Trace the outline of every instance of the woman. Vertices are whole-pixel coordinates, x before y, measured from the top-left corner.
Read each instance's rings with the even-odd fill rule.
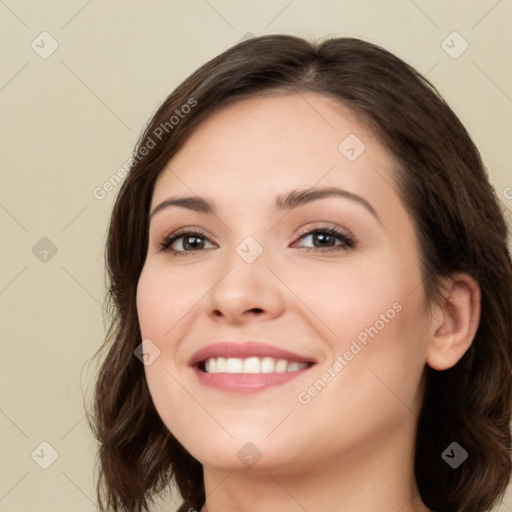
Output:
[[[91,425],[100,443],[98,497],[102,510],[141,511],[175,479],[184,501],[181,511],[394,511],[481,512],[489,510],[503,494],[511,473],[512,266],[506,243],[507,227],[477,150],[463,126],[430,83],[401,60],[376,45],[347,37],[314,44],[293,36],[265,36],[242,42],[205,64],[178,87],[157,110],[138,143],[131,168],[113,209],[106,250],[111,320],[104,350],[108,350],[98,377]]]

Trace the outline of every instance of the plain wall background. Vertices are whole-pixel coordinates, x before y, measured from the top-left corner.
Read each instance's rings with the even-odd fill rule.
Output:
[[[2,341],[0,415],[1,449],[0,512],[87,512],[96,510],[94,468],[96,444],[84,418],[82,395],[94,378],[94,367],[86,364],[105,336],[101,308],[104,294],[103,257],[106,225],[118,187],[99,201],[92,192],[126,163],[142,128],[158,104],[195,68],[249,34],[289,33],[304,37],[355,36],[380,44],[428,76],[461,119],[480,149],[509,220],[512,206],[511,146],[512,110],[512,67],[510,62],[512,5],[510,0],[437,1],[417,0],[374,1],[360,0],[332,1],[281,0],[252,2],[223,0],[143,1],[84,0],[72,1],[0,1],[1,60],[0,73],[1,186],[0,199],[3,257],[0,279]],[[59,456],[46,470],[38,465],[52,462],[52,450],[41,442],[49,443]],[[511,491],[499,510],[512,510]],[[59,47],[49,56],[54,41]],[[461,35],[447,38],[454,30]],[[160,510],[174,510],[170,504]]]

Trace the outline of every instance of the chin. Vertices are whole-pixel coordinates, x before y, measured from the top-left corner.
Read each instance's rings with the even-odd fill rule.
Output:
[[[224,430],[220,429],[215,433],[198,432],[191,438],[190,433],[184,438],[176,437],[189,453],[203,465],[225,471],[255,470],[269,470],[293,463],[292,451],[290,444],[276,438],[271,441],[265,438],[269,431],[255,436],[255,428],[246,428],[247,436],[242,428],[238,429],[229,429],[234,436],[232,439]]]

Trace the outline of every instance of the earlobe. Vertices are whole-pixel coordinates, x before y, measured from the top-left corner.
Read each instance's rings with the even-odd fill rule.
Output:
[[[474,278],[464,273],[456,273],[448,280],[446,289],[443,293],[444,298],[442,303],[435,306],[436,311],[432,318],[436,319],[432,326],[432,333],[428,342],[426,356],[428,365],[437,370],[443,370],[453,367],[463,356],[471,345],[479,325],[481,306],[481,294],[479,285]]]

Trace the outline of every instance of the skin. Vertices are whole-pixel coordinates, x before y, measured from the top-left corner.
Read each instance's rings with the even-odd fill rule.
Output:
[[[202,123],[162,172],[155,185],[150,211],[173,195],[199,195],[215,202],[216,216],[174,206],[160,210],[151,220],[147,258],[138,284],[137,305],[142,337],[157,346],[161,353],[145,370],[152,399],[164,423],[185,448],[203,464],[207,499],[202,511],[217,512],[235,511],[416,512],[429,510],[419,497],[413,471],[415,431],[423,394],[425,364],[441,369],[452,367],[470,346],[479,320],[479,290],[470,277],[461,274],[446,282],[443,302],[428,310],[421,277],[418,244],[412,220],[394,188],[394,160],[350,110],[319,94],[308,93],[253,98],[225,107]],[[203,387],[186,361],[202,346],[219,341],[260,340],[310,357],[318,362],[309,372],[291,382],[253,394],[230,393]],[[397,302],[402,308],[307,404],[298,400],[351,346],[352,341]],[[295,188],[303,189],[332,185],[363,197],[377,213],[378,219],[357,201],[339,197],[322,198],[287,212],[271,208],[275,197]],[[321,227],[324,223],[352,234],[358,242],[353,249],[336,244],[335,251],[321,253],[311,235],[300,240],[301,234]],[[172,246],[182,253],[159,252],[159,242],[175,230],[183,227],[200,228],[205,234],[202,249],[191,251],[180,238]],[[337,146],[350,134],[354,134],[367,146],[357,159],[350,162]],[[264,251],[253,263],[247,263],[235,250],[250,235]],[[236,455],[250,441],[262,457],[248,468]]]

